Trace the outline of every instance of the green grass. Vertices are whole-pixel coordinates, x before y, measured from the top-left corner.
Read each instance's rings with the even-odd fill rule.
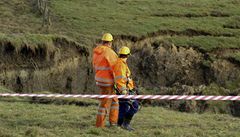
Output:
[[[222,27],[228,19],[234,16],[238,16],[240,12],[239,7],[240,3],[237,1],[222,0],[220,1],[215,0],[211,1],[207,0],[200,1],[194,0],[181,0],[177,1],[159,0],[154,0],[150,1],[146,0],[135,0],[137,1],[119,0],[115,1],[107,0],[100,2],[96,0],[89,1],[85,0],[80,1],[76,0],[54,0],[52,3],[55,15],[60,18],[60,23],[66,24],[71,31],[76,32],[83,33],[87,35],[97,35],[97,36],[103,32],[107,31],[111,32],[115,34],[122,34],[143,35],[148,32],[152,32],[161,29],[166,29],[183,30],[187,28],[191,28],[200,29],[208,31],[219,32],[227,32],[231,31]],[[166,17],[152,16],[155,15],[162,15],[164,14],[181,15],[188,14],[203,15],[201,14],[208,15],[205,17],[196,18],[176,17]],[[213,11],[227,14],[231,17],[215,17],[209,16]]]
[[[174,43],[179,46],[183,46],[187,47],[192,46],[210,52],[216,49],[239,48],[240,40],[239,20],[240,12],[240,0],[138,0],[106,0],[102,1],[98,0],[51,0],[52,25],[49,31],[41,28],[42,22],[42,17],[33,10],[32,1],[26,0],[0,0],[0,42],[11,42],[14,46],[19,47],[26,44],[32,47],[39,45],[52,45],[53,39],[60,36],[65,35],[87,46],[92,46],[96,39],[101,37],[104,32],[110,32],[116,35],[129,35],[140,36],[160,30],[184,31],[188,29],[206,32],[215,36],[203,36],[203,35],[191,37],[183,35],[177,36],[159,36]],[[121,129],[98,129],[94,127],[95,119],[95,115],[97,110],[96,101],[86,101],[91,106],[85,107],[70,105],[54,105],[30,104],[28,100],[17,98],[0,98],[0,136],[104,136],[182,136],[186,137],[203,136],[223,136],[236,137],[240,136],[239,119],[226,115],[205,113],[201,115],[197,114],[189,114],[172,111],[158,107],[144,107],[136,116],[132,124],[137,130],[131,133]],[[60,100],[50,100],[49,103],[60,104],[73,104],[80,101],[70,99],[65,101]],[[240,53],[229,55],[240,62]],[[0,92],[7,92],[5,88],[0,87]],[[49,33],[49,35],[41,35],[45,33]],[[226,34],[231,35],[226,38]]]
[[[230,29],[223,26],[230,25],[240,16],[240,8],[239,10],[240,2],[237,0],[200,0],[202,1],[194,0],[150,0],[137,0],[133,1],[127,0],[115,0],[117,1],[107,0],[102,1],[94,0],[51,0],[52,21],[53,25],[49,31],[49,33],[54,34],[66,35],[73,38],[78,41],[84,43],[88,46],[92,46],[92,42],[97,38],[99,38],[105,32],[110,32],[116,35],[120,34],[141,36],[150,32],[154,32],[158,30],[164,30],[168,29],[176,31],[182,31],[188,29],[200,30],[219,35],[224,34],[229,34],[233,35],[238,39],[240,35],[240,29]],[[2,29],[0,31],[6,33],[18,32],[24,33],[28,32],[33,33],[44,33],[44,31],[41,27],[42,20],[41,16],[33,12],[33,7],[31,2],[24,0],[3,0],[1,3],[0,10],[2,14],[0,14],[0,25],[2,25]],[[184,17],[187,15],[194,15],[199,17]],[[206,37],[207,40],[211,40],[211,37]],[[224,40],[225,40],[224,36],[219,38]],[[221,17],[215,17],[218,16],[225,15]],[[213,45],[217,47],[219,45]]]
[[[0,93],[11,93],[14,92],[2,86],[0,86]]]
[[[50,137],[57,136],[123,136],[155,136],[170,137],[179,136],[186,137],[203,136],[234,137],[238,137],[240,134],[240,129],[239,127],[240,119],[232,117],[228,115],[212,114],[205,113],[201,115],[197,114],[189,114],[172,111],[158,107],[144,107],[134,118],[132,125],[137,130],[133,132],[128,132],[122,129],[110,129],[112,128],[99,129],[95,128],[95,117],[97,110],[97,106],[80,107],[72,105],[65,105],[61,106],[55,105],[47,105],[31,104],[24,102],[14,102],[10,103],[6,101],[1,101],[0,104],[0,136],[52,136]]]
[[[1,0],[0,3],[0,22],[1,32],[8,33],[27,33],[25,32],[35,33],[40,32],[39,29],[41,26],[42,18],[39,16],[35,14],[33,14],[31,6],[31,2],[26,0]]]
[[[29,34],[31,33],[23,34],[6,34],[0,33],[0,40],[2,44],[3,45],[9,43],[13,46],[14,46],[16,50],[15,50],[16,52],[20,51],[21,48],[26,46],[30,48],[31,49],[35,49],[39,47],[46,48],[50,51],[54,51],[55,49],[54,43],[55,43],[57,39],[59,39],[66,42],[71,43],[71,42],[75,44],[76,46],[81,47],[82,47],[80,44],[68,38],[69,37],[53,34],[47,34],[49,35],[41,34]]]
[[[36,34],[38,35],[30,34],[23,34],[15,35],[11,35],[1,34],[0,32],[0,40],[1,42],[5,42],[7,43],[9,42],[14,46],[18,48],[23,47],[21,46],[26,45],[32,47],[40,45],[53,45],[53,39],[58,36],[50,35],[44,35]]]
[[[238,52],[234,54],[230,57],[233,57],[236,61],[240,62],[240,52]]]
[[[232,49],[236,48],[236,49],[240,48],[240,39],[235,37],[219,37],[205,36],[193,37],[181,36],[183,37],[178,36],[175,36],[171,37],[166,37],[166,39],[172,42],[178,46],[189,47],[195,47],[204,51],[210,52],[217,49],[225,49],[232,48]]]

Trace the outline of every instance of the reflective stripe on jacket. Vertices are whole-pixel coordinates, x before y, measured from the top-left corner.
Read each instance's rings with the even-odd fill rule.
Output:
[[[93,51],[93,65],[95,72],[95,76],[96,84],[99,86],[106,86],[104,87],[112,86],[114,83],[113,69],[112,69],[114,64],[116,63],[118,57],[117,56],[117,55],[110,47],[102,45],[98,45]]]
[[[119,58],[118,58],[117,62],[114,67],[114,72],[115,78],[114,80],[117,86],[117,87],[120,91],[120,92],[124,90],[130,89],[130,90],[134,88],[134,83],[132,79],[130,77],[131,73],[128,67],[126,62],[123,59]]]

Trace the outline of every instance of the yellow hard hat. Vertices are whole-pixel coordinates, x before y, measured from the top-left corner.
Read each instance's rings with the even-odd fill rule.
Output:
[[[110,42],[113,41],[113,36],[109,33],[105,33],[102,38],[102,41],[106,41]]]
[[[130,54],[130,49],[128,47],[124,46],[122,47],[121,47],[118,53],[120,56],[120,54],[125,55],[130,55],[131,53]]]

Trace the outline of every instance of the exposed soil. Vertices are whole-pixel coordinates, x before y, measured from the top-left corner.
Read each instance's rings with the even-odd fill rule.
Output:
[[[155,37],[168,33],[172,34],[199,35],[211,35],[208,33],[189,29],[183,32],[167,31],[161,31],[149,34],[146,36],[139,37],[131,36],[117,36],[114,44],[115,50],[124,45],[131,47],[132,55],[129,59],[129,65],[133,73],[134,78],[138,85],[147,88],[158,88],[164,86],[171,87],[177,84],[194,86],[203,85],[207,85],[211,83],[216,83],[226,88],[227,83],[239,80],[240,73],[239,64],[234,60],[228,57],[227,54],[231,54],[239,51],[239,49],[217,49],[209,53],[203,52],[194,48],[185,48],[163,40],[155,39]],[[35,46],[23,45],[17,47],[10,41],[1,42],[0,79],[2,85],[10,88],[18,92],[24,92],[41,91],[45,90],[49,91],[65,93],[74,93],[95,92],[96,88],[94,80],[94,75],[91,63],[91,51],[83,46],[73,41],[62,38],[55,38],[52,44],[48,45],[39,45]]]
[[[11,41],[3,42],[1,43],[0,56],[1,56],[0,63],[0,77],[1,85],[5,86],[17,92],[47,91],[50,91],[64,93],[75,93],[78,91],[86,91],[89,85],[89,69],[90,71],[89,53],[88,49],[73,41],[70,41],[64,38],[57,38],[53,39],[53,43],[48,45],[36,45],[32,47],[28,45],[21,45],[21,47],[16,47]]]
[[[240,64],[228,58],[227,54],[231,54],[239,51],[239,49],[215,49],[209,53],[198,50],[191,47],[187,48],[182,47],[161,39],[156,39],[160,35],[169,33],[191,35],[210,35],[209,33],[192,30],[187,30],[183,32],[172,32],[172,31],[152,33],[142,37],[128,36],[117,36],[114,45],[115,50],[122,46],[129,46],[132,51],[132,56],[127,60],[134,79],[139,87],[143,87],[146,89],[157,90],[156,94],[177,94],[202,95],[206,94],[217,95],[238,95],[240,91],[232,91],[228,89],[229,83],[234,83],[239,88],[240,84],[237,84],[240,79]],[[91,51],[78,43],[64,38],[54,38],[52,44],[30,46],[26,44],[19,47],[10,41],[0,42],[1,46],[0,51],[0,81],[2,85],[20,93],[26,92],[47,91],[62,93],[86,93],[97,92],[94,79],[94,73],[91,64]],[[182,111],[186,111],[203,112],[213,107],[211,103],[190,101],[189,102],[182,101],[174,103],[168,102],[155,102],[155,104],[166,106]],[[224,111],[224,113],[230,113],[239,117],[238,103],[234,102],[224,106],[228,108],[229,112]],[[218,89],[208,90],[213,92],[208,92],[201,86],[207,86],[212,84],[214,83],[225,90]],[[42,103],[49,103],[48,101],[42,100]],[[214,110],[223,112],[224,109]],[[78,104],[75,102],[70,102],[70,104]]]
[[[228,56],[231,54],[239,52],[240,49],[216,49],[210,52],[202,51],[198,49],[190,47],[191,48],[186,48],[175,45],[174,44],[163,40],[156,39],[154,38],[160,35],[155,34],[153,37],[140,38],[134,37],[122,37],[118,40],[116,40],[115,47],[116,50],[123,45],[131,47],[133,54],[129,59],[129,63],[134,74],[135,78],[141,86],[152,88],[150,87],[172,86],[176,83],[193,86],[196,85],[207,85],[211,83],[216,83],[224,87],[229,81],[236,81],[240,79],[239,74],[240,74],[239,63]]]

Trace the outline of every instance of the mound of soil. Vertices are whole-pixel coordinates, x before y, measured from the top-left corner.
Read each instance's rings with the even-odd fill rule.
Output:
[[[144,89],[156,90],[157,92],[151,93],[149,90],[146,94],[151,94],[206,95],[240,95],[238,90],[233,91],[228,89],[230,87],[239,88],[240,72],[240,65],[221,55],[220,50],[207,53],[191,47],[181,47],[170,42],[159,39],[155,35],[151,37],[118,36],[114,43],[114,48],[116,51],[123,46],[131,47],[132,55],[128,60],[129,67],[132,71],[133,78],[139,87],[144,87]],[[35,36],[15,38],[5,38],[0,37],[0,81],[2,85],[20,93],[43,91],[48,91],[60,93],[90,93],[97,92],[97,88],[94,79],[94,74],[91,63],[91,53],[92,51],[78,43],[63,37],[37,36],[37,42],[36,43]],[[232,114],[236,116],[240,116],[239,109],[239,103],[235,102],[219,104],[215,103],[190,101],[180,101],[172,102],[165,101],[161,102],[152,102],[155,104],[168,107],[182,111],[191,112],[203,112],[209,110],[216,112]],[[208,90],[202,87],[211,85],[215,83],[217,88],[211,88]],[[225,50],[224,52],[233,52],[230,50]]]
[[[64,37],[52,37],[49,41],[33,42],[27,42],[31,37],[25,38],[27,37],[10,36],[13,37],[17,37],[20,39],[27,39],[19,44],[18,44],[13,40],[6,39],[2,39],[0,43],[1,47],[0,48],[0,81],[2,85],[11,89],[17,92],[23,92],[48,91],[56,92],[61,93],[76,93],[80,91],[83,92],[87,90],[87,87],[93,82],[89,82],[89,78],[90,64],[88,57],[89,57],[89,52],[87,48],[83,46],[78,43],[68,39]],[[45,35],[37,37],[50,37],[50,36]],[[33,34],[32,37],[36,37]]]
[[[166,41],[153,39],[151,40],[144,40],[136,42],[125,40],[120,40],[115,43],[115,49],[124,45],[131,47],[132,52],[132,56],[129,58],[128,63],[132,71],[134,78],[140,86],[147,88],[159,88],[163,86],[170,87],[174,86],[176,84],[187,85],[191,86],[208,85],[214,83],[227,88],[227,84],[230,82],[237,82],[240,78],[240,69],[238,64],[236,64],[229,60],[221,57],[215,59],[211,59],[210,56],[211,53],[205,53],[191,47],[187,48],[177,46],[172,43]]]
[[[114,45],[115,50],[122,46],[126,46],[131,47],[132,52],[132,56],[128,58],[128,63],[132,72],[135,81],[139,87],[143,87],[144,94],[181,95],[239,95],[240,93],[238,89],[240,86],[239,82],[240,78],[240,71],[239,64],[232,61],[225,57],[226,52],[232,52],[232,50],[224,50],[221,54],[220,51],[208,53],[191,47],[181,47],[162,39],[157,39],[157,37],[142,39],[131,37],[125,37],[123,40],[121,39],[115,41]],[[148,104],[167,107],[175,110],[187,112],[196,112],[201,113],[206,111],[210,111],[216,113],[224,113],[231,114],[235,116],[240,116],[239,109],[239,103],[235,102],[198,101],[197,101],[147,101],[144,103]]]

